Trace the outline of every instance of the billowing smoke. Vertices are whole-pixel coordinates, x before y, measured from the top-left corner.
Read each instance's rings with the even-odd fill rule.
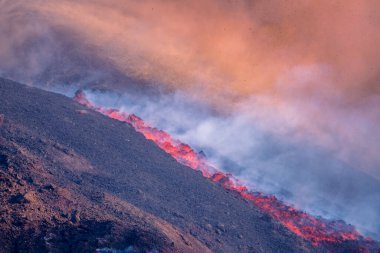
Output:
[[[379,95],[380,35],[377,28],[380,21],[380,2],[375,0],[293,1],[268,0],[246,1],[171,1],[71,0],[51,1],[44,0],[20,1],[0,0],[0,74],[6,77],[44,87],[66,87],[70,85],[111,90],[122,95],[118,96],[102,92],[93,92],[93,100],[112,106],[122,106],[195,147],[204,150],[209,157],[250,184],[270,193],[274,193],[308,211],[330,217],[346,219],[368,234],[380,235],[380,129],[380,99]]]
[[[206,106],[196,97],[189,97],[188,93],[178,92],[152,97],[144,97],[125,94],[123,95],[100,91],[86,91],[90,100],[103,107],[118,108],[128,113],[134,113],[140,116],[152,125],[167,131],[180,140],[205,153],[208,159],[225,171],[232,173],[252,189],[274,194],[281,199],[313,214],[334,219],[343,219],[355,225],[360,231],[377,238],[379,237],[380,201],[380,185],[378,180],[358,170],[352,164],[342,161],[337,153],[322,146],[296,127],[288,118],[300,116],[291,115],[279,115],[274,108],[267,105],[271,97],[261,96],[256,96],[244,101],[229,115],[217,113],[211,108]],[[355,112],[351,112],[346,118],[360,118]],[[326,141],[332,141],[332,133],[326,133]],[[304,108],[306,116],[313,108]],[[368,122],[356,122],[360,126]],[[374,125],[372,131],[376,131]]]

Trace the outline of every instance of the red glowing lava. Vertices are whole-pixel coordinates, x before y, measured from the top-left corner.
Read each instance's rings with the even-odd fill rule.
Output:
[[[204,156],[193,150],[190,146],[172,138],[168,133],[148,125],[140,118],[133,114],[128,114],[115,109],[111,109],[98,107],[90,102],[82,91],[78,91],[75,96],[76,101],[109,117],[117,120],[130,123],[137,131],[141,133],[148,139],[153,141],[162,149],[175,158],[178,162],[195,170],[201,171],[204,177],[208,178],[214,182],[217,182],[227,189],[238,193],[244,198],[255,204],[257,207],[278,221],[294,233],[308,240],[314,245],[318,245],[322,243],[329,243],[334,244],[349,240],[371,240],[363,238],[353,226],[347,224],[342,221],[333,221],[314,217],[296,209],[286,204],[279,200],[274,196],[251,191],[230,174],[226,174],[218,170],[208,162]]]

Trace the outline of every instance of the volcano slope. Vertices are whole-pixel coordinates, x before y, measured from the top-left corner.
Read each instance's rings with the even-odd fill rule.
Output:
[[[358,252],[355,243],[327,247],[323,246],[315,247],[308,242],[292,233],[237,194],[203,178],[201,174],[180,164],[152,142],[147,140],[130,125],[109,118],[86,108],[67,97],[23,85],[0,78],[0,252],[96,252],[111,252],[116,249],[132,252],[338,252]]]

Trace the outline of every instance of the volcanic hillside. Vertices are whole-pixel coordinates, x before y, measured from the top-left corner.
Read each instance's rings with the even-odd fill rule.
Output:
[[[219,184],[204,178],[201,174],[182,165],[152,142],[146,139],[129,124],[112,119],[89,109],[64,96],[44,91],[0,78],[0,252],[96,252],[110,252],[115,249],[131,252],[342,252],[359,252],[359,243],[354,241],[336,245],[325,245],[315,246],[293,233],[235,192],[225,189]]]

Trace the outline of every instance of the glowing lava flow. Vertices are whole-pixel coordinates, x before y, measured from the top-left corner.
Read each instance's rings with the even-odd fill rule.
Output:
[[[260,209],[271,216],[285,226],[294,233],[308,240],[314,245],[318,245],[322,243],[329,243],[334,244],[349,240],[368,240],[361,236],[353,226],[347,224],[342,221],[333,221],[314,217],[296,209],[282,202],[273,196],[250,191],[231,175],[220,172],[208,162],[204,156],[194,151],[190,146],[172,138],[168,133],[152,127],[148,125],[141,119],[133,114],[128,114],[115,109],[111,109],[98,107],[90,102],[82,91],[78,91],[74,99],[81,104],[87,107],[95,110],[111,118],[130,123],[137,131],[141,133],[148,139],[153,141],[161,148],[175,158],[178,162],[195,170],[201,171],[204,177],[208,178],[214,182],[217,182],[227,189],[237,192],[244,198],[254,203]]]

